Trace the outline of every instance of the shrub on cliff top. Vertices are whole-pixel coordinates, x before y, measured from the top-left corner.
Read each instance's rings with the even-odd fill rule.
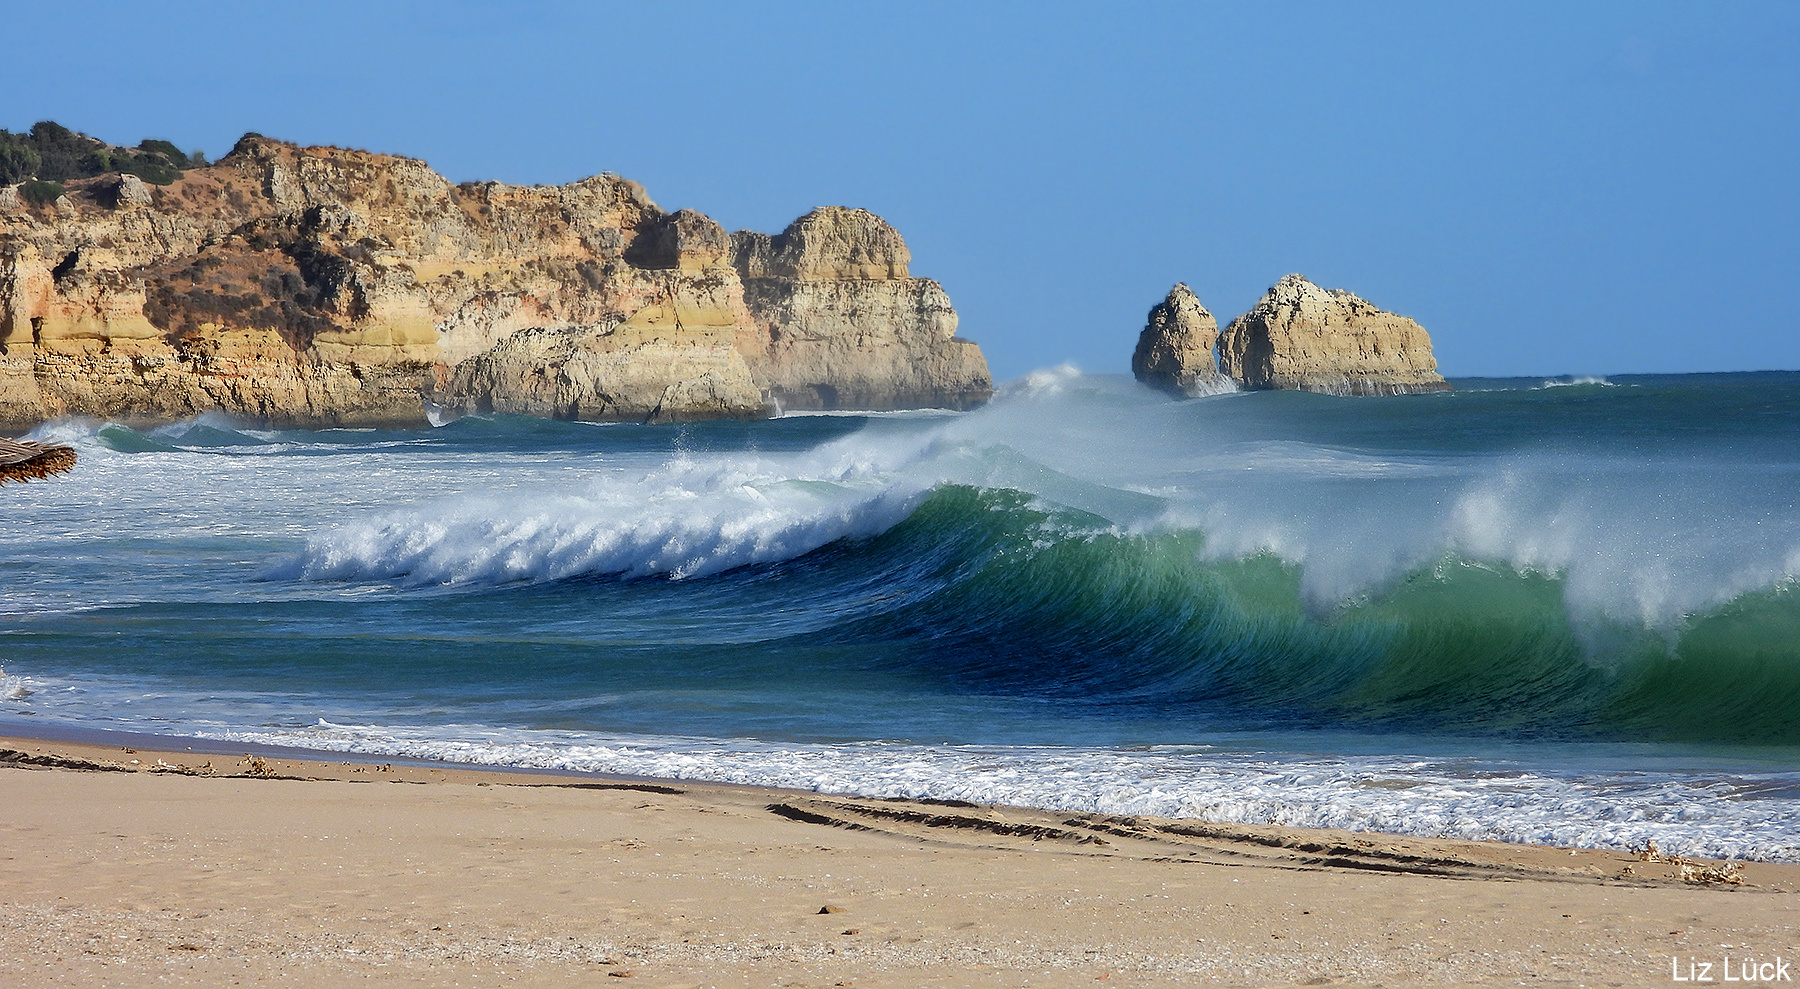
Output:
[[[180,176],[183,169],[205,165],[205,156],[198,151],[185,155],[171,142],[158,139],[146,139],[135,148],[117,147],[70,130],[52,121],[39,121],[27,134],[15,134],[0,129],[0,181],[8,184],[35,177],[46,182],[59,182],[117,172],[133,174],[152,184],[167,185]]]
[[[137,146],[137,150],[142,153],[152,155],[160,155],[177,168],[187,168],[193,165],[188,156],[179,150],[172,142],[158,139],[146,139]]]
[[[37,174],[41,159],[24,135],[15,135],[0,129],[0,184],[11,185]]]
[[[49,182],[58,182],[102,173],[92,170],[91,157],[95,151],[105,147],[103,143],[76,133],[52,121],[40,121],[31,128],[29,138],[40,157],[41,163],[35,177]]]
[[[65,190],[61,183],[38,180],[34,179],[21,184],[19,192],[23,199],[29,203],[40,206],[49,205],[64,194]]]

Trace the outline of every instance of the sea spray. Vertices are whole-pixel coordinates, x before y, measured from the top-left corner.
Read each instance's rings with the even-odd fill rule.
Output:
[[[12,524],[0,531],[6,669],[33,691],[0,702],[49,722],[303,739],[318,719],[363,726],[354,745],[480,759],[776,782],[809,765],[805,786],[1201,815],[1611,845],[1655,836],[1661,846],[1784,858],[1796,844],[1800,613],[1791,590],[1799,554],[1793,437],[1800,428],[1800,376],[1613,378],[1613,387],[1541,388],[1542,378],[1449,394],[1375,399],[1241,392],[1176,403],[1123,380],[1056,368],[1010,388],[970,415],[838,416],[650,427],[475,416],[420,430],[268,431],[213,417],[149,430],[99,423],[52,423],[36,437],[77,444],[82,468],[53,484],[9,491]],[[640,740],[627,759],[587,759],[622,736]]]

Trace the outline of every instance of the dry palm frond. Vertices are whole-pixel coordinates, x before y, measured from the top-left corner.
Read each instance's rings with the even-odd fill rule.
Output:
[[[0,439],[0,485],[10,481],[24,481],[48,477],[71,470],[76,463],[76,453],[71,447]]]

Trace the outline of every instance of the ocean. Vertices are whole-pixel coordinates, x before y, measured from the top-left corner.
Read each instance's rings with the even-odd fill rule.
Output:
[[[1057,368],[1011,383],[981,410],[633,426],[481,415],[412,431],[251,429],[216,416],[154,428],[59,420],[27,437],[75,445],[81,460],[70,476],[0,489],[0,728],[114,729],[336,751],[1065,809],[1615,848],[1655,841],[1666,853],[1800,862],[1800,373],[1456,380],[1454,393],[1384,398],[1233,392],[1176,402],[1121,378]]]

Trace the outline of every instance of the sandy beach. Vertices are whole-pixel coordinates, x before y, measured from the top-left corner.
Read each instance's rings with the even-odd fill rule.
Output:
[[[1,739],[0,983],[9,986],[254,985],[465,985],[807,986],[1346,985],[1473,984],[1665,985],[1705,964],[1786,963],[1800,953],[1800,866],[1748,863],[1738,884],[1682,881],[1678,863],[1643,861],[1631,854],[866,799],[731,786],[586,777],[192,751],[172,737],[166,749]]]

